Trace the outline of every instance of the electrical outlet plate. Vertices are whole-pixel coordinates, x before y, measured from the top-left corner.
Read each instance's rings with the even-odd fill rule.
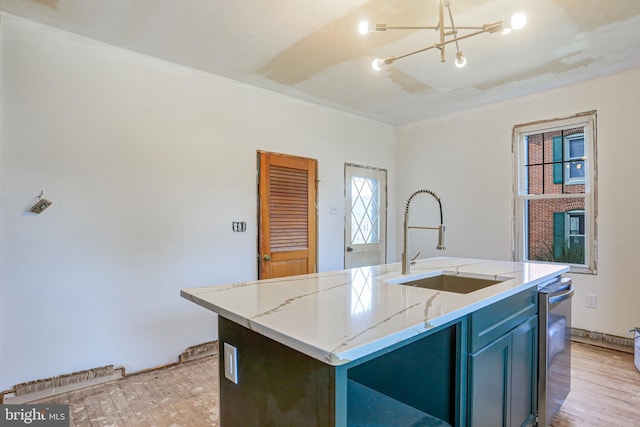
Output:
[[[224,367],[225,377],[229,380],[238,385],[237,358],[237,348],[225,342],[224,345]]]

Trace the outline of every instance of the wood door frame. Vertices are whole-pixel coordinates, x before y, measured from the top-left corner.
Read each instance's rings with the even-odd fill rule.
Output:
[[[312,184],[308,184],[309,191],[313,190],[315,194],[313,198],[307,201],[310,202],[309,211],[313,213],[313,224],[308,229],[308,234],[309,250],[313,250],[313,271],[307,271],[310,273],[314,273],[318,271],[318,170],[318,160],[313,158],[267,151],[263,150],[257,150],[256,154],[257,166],[257,178],[256,176],[257,189],[257,271],[258,278],[262,279],[263,265],[262,255],[263,249],[263,230],[264,226],[263,217],[265,211],[269,213],[269,207],[262,207],[261,188],[261,173],[268,173],[261,161],[262,156],[266,156],[270,157],[275,156],[281,160],[291,160],[301,162],[312,162],[314,171],[315,178]],[[313,189],[309,187],[313,185]]]

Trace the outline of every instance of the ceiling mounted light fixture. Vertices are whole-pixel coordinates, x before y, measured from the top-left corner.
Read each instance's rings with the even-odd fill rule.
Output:
[[[385,24],[379,24],[373,25],[366,21],[360,21],[358,28],[359,33],[364,35],[376,31],[399,30],[420,30],[424,29],[435,30],[439,32],[439,41],[427,47],[413,51],[403,55],[393,56],[383,59],[375,59],[372,63],[372,68],[376,71],[380,71],[383,67],[403,58],[432,49],[438,49],[440,52],[441,62],[446,62],[445,49],[446,45],[454,43],[456,48],[456,56],[455,65],[459,68],[464,67],[467,63],[467,59],[462,53],[459,46],[459,41],[468,38],[484,33],[493,33],[502,31],[502,34],[507,34],[512,30],[517,30],[523,28],[526,23],[526,15],[521,12],[514,14],[511,19],[511,27],[503,27],[502,21],[486,24],[479,26],[456,26],[454,22],[451,6],[453,0],[440,0],[439,5],[438,23],[434,26],[389,26]],[[448,13],[449,21],[449,26],[445,22],[445,9]],[[459,34],[460,30],[472,31],[466,34]]]

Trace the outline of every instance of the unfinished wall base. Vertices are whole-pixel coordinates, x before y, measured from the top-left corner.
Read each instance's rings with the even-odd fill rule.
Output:
[[[124,367],[116,368],[112,365],[105,366],[44,379],[36,380],[15,385],[13,389],[0,393],[0,404],[23,404],[60,394],[119,379],[129,376],[164,368],[189,361],[216,354],[218,350],[218,341],[212,341],[189,347],[180,355],[177,362],[151,368],[138,372],[127,374]]]
[[[628,338],[610,335],[603,333],[576,328],[572,328],[571,335],[572,341],[579,342],[595,346],[611,349],[628,353],[634,353],[634,342],[633,338]]]
[[[218,341],[216,340],[189,347],[179,356],[179,361],[180,363],[188,361],[193,360],[215,354],[218,352]]]
[[[112,365],[100,367],[49,378],[31,381],[15,385],[13,390],[5,392],[1,395],[0,403],[7,404],[19,404],[26,403],[63,393],[114,380],[124,377],[125,371],[123,367],[116,368]]]

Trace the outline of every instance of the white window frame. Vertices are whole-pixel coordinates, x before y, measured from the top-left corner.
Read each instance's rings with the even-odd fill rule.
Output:
[[[564,160],[568,162],[575,161],[585,160],[586,154],[586,142],[584,134],[580,133],[565,136],[563,142]],[[583,139],[585,157],[570,157],[570,141],[579,138]],[[565,185],[577,185],[584,184],[586,180],[582,177],[578,178],[571,178],[571,177],[568,171],[565,175]]]
[[[583,237],[585,242],[586,247],[586,234],[571,234],[571,218],[578,215],[582,215],[585,222],[585,228],[586,226],[586,218],[585,211],[581,209],[576,209],[565,212],[565,239],[568,243],[569,248],[571,248],[571,237]]]
[[[569,264],[573,273],[597,274],[597,172],[596,143],[597,130],[596,125],[596,111],[590,111],[564,118],[540,121],[514,126],[512,137],[512,148],[514,171],[513,189],[514,197],[514,224],[512,256],[515,261],[528,261],[526,256],[529,243],[527,201],[531,200],[558,199],[569,199],[584,200],[585,224],[585,264]],[[585,193],[544,194],[526,194],[527,188],[527,173],[526,168],[527,148],[524,143],[526,137],[530,135],[584,126],[584,141]]]

